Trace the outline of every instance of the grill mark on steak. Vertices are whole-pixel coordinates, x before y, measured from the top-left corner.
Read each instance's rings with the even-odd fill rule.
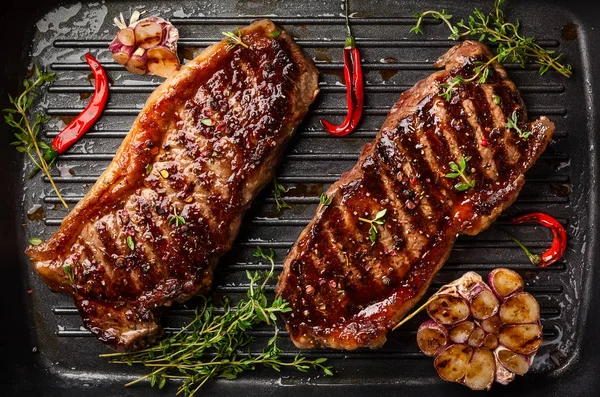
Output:
[[[243,40],[250,48],[237,46],[228,51],[227,39],[208,48],[161,85],[150,97],[108,168],[86,196],[65,219],[56,234],[44,244],[26,249],[43,281],[55,290],[72,294],[86,327],[102,341],[119,350],[135,350],[154,342],[163,333],[158,322],[162,308],[187,299],[210,288],[214,268],[220,256],[230,248],[238,232],[243,214],[250,202],[271,179],[291,132],[296,128],[318,93],[318,73],[312,61],[305,56],[289,35],[266,19],[241,29]],[[74,282],[70,281],[62,268],[63,264],[72,265]],[[186,222],[177,226],[172,219],[175,210]],[[269,34],[276,30],[282,32],[276,38]],[[153,166],[148,175],[145,168],[149,165]],[[210,118],[213,123],[201,123]]]
[[[493,64],[495,70],[484,86],[475,81],[464,83],[455,88],[452,100],[446,101],[440,95],[440,84],[457,75],[470,78],[475,62],[485,61],[493,56],[486,46],[478,42],[466,41],[449,50],[435,65],[446,67],[418,83],[403,94],[393,107],[375,141],[365,146],[357,164],[328,189],[327,195],[333,198],[332,205],[318,207],[316,216],[301,234],[285,261],[276,293],[288,301],[292,310],[284,316],[292,340],[300,348],[325,347],[348,349],[380,346],[385,342],[387,333],[425,293],[433,278],[448,257],[457,236],[461,234],[476,234],[490,225],[499,214],[515,200],[524,182],[524,172],[531,167],[550,141],[554,126],[545,118],[526,124],[524,106],[516,89],[499,64]],[[455,189],[456,179],[446,178],[452,161],[457,162],[469,156],[466,174],[475,181],[475,188],[462,192]],[[370,223],[358,221],[358,217],[372,219],[376,213],[385,208],[387,212],[374,244],[369,239]],[[506,128],[506,119],[514,110],[519,113],[519,125],[533,132],[528,139],[520,139],[515,131]],[[503,101],[500,106],[493,104],[492,93],[499,93]],[[482,138],[488,140],[488,146],[481,145]]]

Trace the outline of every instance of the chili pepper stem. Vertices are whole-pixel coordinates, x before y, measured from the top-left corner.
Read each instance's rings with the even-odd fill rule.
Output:
[[[347,33],[347,38],[353,38],[351,31],[349,20],[349,0],[345,0],[344,3],[345,14],[345,18]]]
[[[345,41],[344,48],[345,49],[351,49],[356,47],[355,40],[353,36],[347,36]]]
[[[511,236],[510,236],[512,240],[516,242],[519,246],[525,253],[532,264],[536,265],[536,266],[540,264],[541,260],[541,256],[536,254],[534,254],[523,244],[517,239],[515,237]]]
[[[517,240],[511,236],[516,243],[523,249],[532,263],[542,268],[549,266],[559,260],[565,253],[567,246],[567,234],[562,224],[554,218],[546,214],[539,212],[527,214],[511,219],[512,224],[529,223],[537,223],[549,229],[552,233],[553,239],[551,247],[541,254],[537,255],[532,254]]]

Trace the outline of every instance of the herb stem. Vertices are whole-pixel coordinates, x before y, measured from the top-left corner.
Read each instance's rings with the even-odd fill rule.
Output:
[[[226,302],[224,314],[215,315],[213,307],[206,298],[202,307],[197,310],[194,319],[178,332],[168,337],[156,346],[132,353],[109,353],[101,356],[111,358],[110,363],[133,364],[142,364],[151,371],[126,385],[130,386],[149,379],[151,386],[162,388],[168,379],[179,379],[184,381],[176,393],[192,396],[211,379],[219,377],[234,379],[242,372],[254,370],[257,364],[277,370],[282,367],[291,367],[303,372],[311,368],[321,370],[327,375],[332,375],[331,368],[323,364],[326,360],[322,358],[310,360],[298,355],[292,360],[285,360],[282,356],[282,351],[277,345],[276,315],[290,311],[288,304],[280,296],[269,304],[265,294],[266,283],[274,276],[274,253],[271,249],[267,254],[259,247],[253,256],[268,260],[272,266],[265,272],[246,272],[250,283],[246,298],[241,300],[233,308]],[[259,323],[265,323],[274,327],[274,334],[261,353],[242,353],[252,340],[247,331]],[[215,354],[210,359],[202,360],[208,354]]]
[[[441,13],[437,11],[431,10],[428,11],[426,11],[419,16],[417,23],[420,26],[424,17],[428,15],[432,15],[433,16],[437,19],[441,19],[448,27],[453,33],[455,32],[455,28],[451,23],[450,21],[451,15],[449,19],[447,16],[444,12]]]
[[[561,55],[553,56],[554,51],[545,49],[535,42],[534,38],[525,37],[519,32],[520,28],[519,22],[505,22],[503,8],[505,0],[494,0],[494,13],[486,14],[475,8],[473,14],[469,16],[467,21],[462,20],[455,25],[450,21],[452,16],[443,11],[429,10],[415,15],[418,23],[409,31],[419,34],[423,34],[422,25],[423,17],[430,15],[436,19],[441,19],[451,31],[450,39],[456,40],[473,36],[478,37],[479,41],[486,41],[498,44],[497,52],[500,57],[497,61],[502,62],[510,55],[511,60],[520,63],[523,67],[525,62],[532,58],[540,67],[540,75],[552,68],[565,77],[569,77],[573,74],[571,65],[558,62]]]
[[[27,108],[22,105],[27,103],[27,96],[46,81],[42,75],[36,73],[37,77],[19,96],[17,100],[14,103],[17,113],[21,116],[26,128],[26,131],[30,136],[36,155],[38,156],[39,162],[35,160],[29,151],[27,151],[29,157],[37,168],[41,168],[46,176],[47,176],[52,186],[63,206],[67,209],[69,208],[50,174],[49,168],[40,149],[36,135],[32,127],[27,114]]]

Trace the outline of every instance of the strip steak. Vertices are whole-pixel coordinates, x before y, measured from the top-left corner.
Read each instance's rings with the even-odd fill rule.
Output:
[[[210,288],[214,269],[220,256],[230,249],[240,227],[241,220],[251,201],[271,179],[288,141],[318,93],[318,71],[284,30],[278,35],[270,33],[281,30],[270,21],[262,20],[241,29],[242,40],[250,49],[238,44],[231,49],[226,39],[208,48],[162,84],[149,98],[111,163],[85,197],[65,219],[56,234],[43,245],[28,247],[27,252],[41,278],[54,290],[71,294],[87,328],[103,342],[118,350],[136,350],[153,342],[163,333],[159,323],[161,309],[175,302],[182,302]],[[183,223],[175,215],[183,217]]]
[[[325,192],[332,200],[330,205],[319,205],[315,217],[302,233],[285,261],[278,285],[278,295],[289,301],[293,310],[284,315],[291,338],[299,348],[327,347],[341,349],[382,346],[386,339],[386,333],[422,298],[437,272],[447,259],[457,237],[462,234],[474,235],[487,228],[503,210],[514,202],[524,183],[524,173],[533,165],[551,139],[554,126],[545,116],[529,124],[521,96],[500,64],[493,63],[492,73],[484,85],[476,80],[457,85],[449,102],[440,95],[450,79],[458,75],[469,78],[478,62],[485,62],[494,56],[489,49],[479,42],[465,41],[453,47],[434,64],[445,68],[420,81],[412,88],[401,95],[374,141],[364,147],[358,163]],[[463,180],[447,178],[451,162],[458,164],[462,158],[469,159],[465,172],[468,183],[474,181],[474,187],[461,192],[454,186]],[[515,111],[522,132],[532,132],[528,138],[521,138],[516,130],[506,128],[507,119]],[[371,220],[384,209],[383,225],[378,225],[374,243],[370,237],[371,223],[359,219]]]

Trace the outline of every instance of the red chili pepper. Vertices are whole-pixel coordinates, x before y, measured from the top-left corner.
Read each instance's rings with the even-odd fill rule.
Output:
[[[345,2],[347,35],[345,45],[343,50],[344,60],[344,75],[346,87],[346,95],[348,112],[342,124],[338,125],[334,125],[326,120],[322,119],[320,121],[326,131],[335,136],[345,136],[352,132],[356,127],[361,119],[364,103],[364,88],[360,52],[355,44],[355,40],[351,33],[348,14],[348,4]]]
[[[567,244],[567,236],[564,227],[554,218],[546,214],[537,212],[528,214],[511,219],[512,224],[528,223],[531,222],[537,223],[550,229],[553,235],[553,241],[551,247],[546,251],[540,255],[532,254],[521,242],[514,238],[513,239],[524,251],[533,264],[543,268],[553,264],[561,258],[566,250]]]
[[[45,152],[44,157],[47,162],[54,161],[58,155],[63,153],[85,134],[94,124],[100,116],[105,107],[108,97],[108,78],[101,64],[87,52],[85,56],[86,61],[94,73],[95,87],[93,97],[85,109],[56,136],[52,142],[52,147]]]

